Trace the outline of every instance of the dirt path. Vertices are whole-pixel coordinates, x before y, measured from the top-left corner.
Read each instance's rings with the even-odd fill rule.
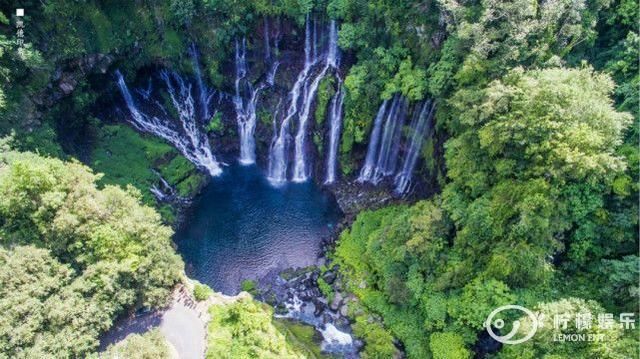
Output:
[[[141,334],[157,327],[171,346],[173,356],[179,359],[199,359],[204,358],[206,346],[206,324],[209,319],[207,309],[214,304],[225,304],[233,302],[239,298],[249,294],[242,293],[232,298],[215,292],[206,302],[195,302],[190,290],[184,287],[180,287],[174,292],[170,306],[162,311],[151,312],[127,318],[120,321],[108,332],[104,335],[101,341],[100,351],[105,350],[108,345],[119,342],[129,335],[135,333]]]
[[[160,331],[174,348],[180,359],[199,359],[204,357],[205,347],[205,323],[201,318],[201,313],[190,300],[178,297],[174,301],[169,309],[164,312],[159,327]]]

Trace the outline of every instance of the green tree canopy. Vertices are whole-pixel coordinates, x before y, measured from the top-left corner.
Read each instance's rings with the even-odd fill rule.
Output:
[[[77,162],[64,162],[56,159],[44,158],[34,154],[10,152],[3,154],[0,166],[0,235],[5,246],[20,244],[31,244],[48,249],[61,261],[81,271],[93,264],[103,261],[123,263],[135,274],[140,287],[140,299],[147,305],[163,305],[171,288],[178,280],[183,267],[182,261],[172,248],[171,240],[172,230],[161,224],[159,216],[152,208],[140,205],[140,193],[131,187],[126,190],[113,186],[106,186],[102,189],[97,188],[95,182],[101,176],[92,173],[87,167]]]
[[[614,179],[626,169],[626,162],[614,152],[622,142],[624,130],[631,122],[630,115],[615,111],[611,98],[613,84],[607,75],[595,73],[591,68],[535,70],[527,72],[517,69],[479,92],[461,90],[452,101],[459,114],[459,134],[446,144],[446,157],[450,182],[444,190],[444,204],[457,226],[457,245],[467,246],[467,253],[492,253],[486,256],[473,256],[474,267],[482,266],[491,275],[516,285],[541,280],[539,269],[543,268],[551,255],[565,252],[577,265],[610,254],[619,248],[607,244],[597,226],[608,216],[603,208],[605,195],[611,192]],[[517,254],[507,249],[514,246],[521,248]]]
[[[168,359],[172,357],[169,345],[162,334],[157,328],[143,334],[130,334],[121,342],[109,346],[104,353],[100,353],[99,358],[110,359],[117,359],[121,358],[134,359]]]
[[[342,233],[335,255],[349,281],[349,286],[368,310],[379,313],[390,332],[402,341],[410,358],[457,353],[454,357],[466,357],[468,348],[475,342],[488,314],[498,306],[513,303],[535,303],[558,294],[548,287],[551,281],[578,280],[565,277],[585,265],[608,257],[633,253],[634,238],[607,237],[608,231],[599,226],[611,217],[604,200],[612,193],[615,180],[626,168],[625,158],[615,153],[631,120],[628,114],[616,111],[611,100],[613,84],[609,77],[586,67],[579,69],[516,70],[480,89],[460,90],[450,101],[458,120],[452,124],[455,136],[446,143],[446,157],[449,180],[441,196],[409,206],[389,207],[360,214],[350,229]],[[625,294],[623,301],[629,304],[637,299],[634,287],[621,272],[627,263],[603,261],[616,291]],[[598,298],[603,298],[592,282],[588,292]],[[589,277],[591,282],[608,280],[597,275]]]
[[[0,351],[10,357],[83,357],[97,348],[99,335],[109,329],[117,316],[138,305],[159,306],[164,305],[172,288],[180,279],[183,272],[183,263],[171,246],[171,230],[161,224],[159,215],[153,210],[140,204],[138,192],[109,186],[99,190],[94,182],[100,177],[78,162],[65,162],[28,153],[2,152],[0,166]]]
[[[211,359],[226,358],[232,359],[239,358],[245,359],[254,358],[304,358],[305,356],[297,352],[273,323],[273,310],[266,305],[255,301],[249,297],[243,297],[232,303],[212,305],[209,310],[211,318],[208,329],[208,341],[206,357]]]

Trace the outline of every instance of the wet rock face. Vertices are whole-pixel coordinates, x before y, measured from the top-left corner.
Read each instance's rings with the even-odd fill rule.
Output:
[[[19,116],[19,122],[25,130],[31,131],[41,126],[41,120],[46,112],[59,101],[73,93],[77,86],[91,74],[106,74],[109,67],[114,60],[110,55],[100,54],[93,54],[77,59],[72,60],[65,64],[60,66],[55,70],[46,87],[38,93],[32,96],[25,96],[21,99]]]
[[[46,91],[40,97],[36,102],[47,107],[51,106],[56,102],[73,93],[79,83],[86,79],[88,75],[95,74],[105,74],[114,60],[113,56],[99,53],[85,56],[80,58],[74,59],[57,68],[53,75]]]
[[[359,183],[355,181],[343,181],[333,188],[333,192],[335,196],[339,206],[343,212],[349,216],[353,216],[365,209],[371,210],[379,208],[390,203],[394,198],[390,192],[385,188],[388,186],[375,186]]]

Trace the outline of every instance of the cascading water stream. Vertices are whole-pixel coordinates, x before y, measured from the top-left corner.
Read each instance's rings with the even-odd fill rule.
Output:
[[[416,165],[425,136],[430,130],[436,107],[434,101],[428,100],[414,110],[414,118],[411,124],[411,139],[410,144],[404,159],[404,162],[401,169],[396,176],[394,181],[395,185],[395,192],[402,195],[408,191],[411,181],[412,174]]]
[[[391,175],[395,172],[399,151],[403,125],[405,121],[407,109],[407,100],[402,96],[396,93],[389,107],[387,101],[383,102],[376,116],[366,157],[358,179],[361,183],[369,181],[374,184],[378,184],[383,178]]]
[[[331,21],[329,30],[328,49],[324,56],[318,56],[319,50],[317,28],[317,22],[307,15],[305,26],[305,45],[304,54],[305,62],[288,96],[289,105],[279,128],[274,133],[269,155],[268,179],[275,184],[286,182],[288,166],[289,130],[293,119],[298,119],[297,133],[294,138],[294,159],[291,179],[295,182],[305,182],[309,176],[306,148],[307,130],[311,109],[320,82],[330,69],[337,69],[338,65],[337,32],[337,26],[335,21]],[[322,63],[321,69],[317,70],[316,64]]]
[[[330,117],[329,122],[330,126],[329,141],[329,148],[326,167],[326,176],[324,184],[331,184],[335,182],[337,169],[337,155],[340,137],[340,133],[342,125],[344,92],[342,86],[342,80],[339,78],[338,90],[336,92],[331,101],[331,108],[329,113]]]
[[[147,87],[146,89],[144,88],[137,89],[136,92],[142,96],[145,100],[149,100],[153,90],[153,86],[152,83],[151,78],[149,78],[147,83]]]
[[[305,45],[304,49],[305,59],[305,66],[306,68],[306,64],[310,64],[312,59],[311,58],[313,54],[312,51],[313,51],[311,47],[312,46],[311,41],[316,41],[315,37],[312,39],[310,14],[306,14],[305,27]],[[315,43],[313,45],[315,48]]]
[[[275,39],[274,43],[276,51],[275,56],[271,52],[269,23],[267,18],[264,19],[264,61],[265,65],[269,66],[264,82],[259,83],[255,88],[249,79],[247,78],[248,70],[246,58],[246,39],[235,43],[235,64],[236,68],[235,91],[233,101],[236,112],[237,122],[239,131],[240,151],[239,162],[245,165],[254,164],[256,160],[255,145],[255,133],[257,116],[256,111],[259,94],[266,88],[275,84],[275,77],[280,63],[277,58],[278,52],[278,47],[279,29],[275,35]]]
[[[408,111],[408,101],[402,96],[398,112],[395,117],[396,121],[393,134],[390,152],[386,162],[386,171],[382,174],[385,176],[389,176],[393,175],[396,170],[398,159],[399,161],[399,153],[401,145],[401,140],[403,129],[406,119]]]
[[[269,70],[266,77],[266,81],[269,86],[273,86],[275,83],[275,77],[278,69],[280,65],[280,61],[278,60],[279,48],[279,41],[280,37],[279,28],[279,22],[277,22],[276,31],[274,35],[273,34],[274,40],[273,42],[275,51],[275,56],[271,55],[271,52],[269,40],[270,34],[267,29],[267,37],[265,41],[265,46],[269,49],[265,55],[265,64],[269,64]],[[265,23],[268,24],[268,22]]]
[[[314,17],[312,23],[313,25],[311,49],[311,56],[314,61],[318,58],[318,45],[317,26],[317,22],[315,16]]]
[[[152,170],[153,173],[158,177],[159,181],[159,185],[155,184],[150,187],[150,190],[157,200],[161,202],[165,201],[184,200],[180,198],[177,194],[176,189],[169,184],[162,176],[158,171]]]
[[[247,165],[255,163],[256,156],[255,151],[255,141],[254,134],[256,126],[256,107],[259,94],[268,85],[261,83],[254,89],[250,81],[246,78],[247,74],[246,53],[246,39],[243,39],[240,46],[236,40],[235,60],[236,66],[235,95],[233,100],[235,107],[239,132],[240,146],[240,155],[239,160],[241,164]],[[249,97],[245,100],[243,97],[242,85],[243,81]]]
[[[263,28],[264,32],[263,31],[264,49],[264,57],[265,63],[269,63],[271,59],[271,55],[270,42],[269,40],[270,36],[270,28],[269,24],[268,17],[265,17],[263,22],[264,26]]]
[[[191,93],[191,86],[186,83],[176,72],[161,71],[161,76],[165,81],[173,104],[179,115],[183,130],[189,139],[194,155],[201,163],[205,163],[207,168],[214,168],[218,166],[217,162],[211,152],[210,146],[206,134],[201,134],[198,129],[194,103]],[[179,87],[179,91],[177,93],[171,81],[172,77]],[[218,174],[222,171],[218,168]]]
[[[274,184],[280,184],[286,182],[288,162],[287,154],[289,131],[290,123],[292,119],[298,112],[298,105],[300,94],[303,89],[313,63],[311,60],[311,39],[309,15],[307,15],[305,30],[305,63],[303,68],[299,74],[288,96],[290,104],[280,125],[279,130],[274,131],[274,137],[270,147],[269,156],[268,179]]]
[[[189,53],[191,58],[195,76],[199,102],[203,122],[204,121],[209,121],[211,118],[209,110],[209,107],[211,99],[215,93],[215,91],[209,89],[204,83],[201,72],[200,67],[200,62],[198,56],[198,52],[194,44],[192,44],[189,49]]]
[[[314,77],[312,81],[305,89],[302,101],[302,110],[300,111],[298,129],[294,142],[295,143],[294,154],[294,165],[292,179],[295,182],[305,182],[308,178],[306,155],[306,146],[307,128],[311,106],[314,99],[320,82],[329,69],[329,65],[325,65],[321,71]]]
[[[187,86],[183,80],[176,74],[169,75],[165,70],[160,74],[166,84],[173,104],[177,110],[182,127],[182,131],[178,130],[169,120],[163,120],[155,116],[149,116],[140,111],[133,98],[120,71],[116,71],[118,86],[131,115],[131,122],[138,130],[154,134],[175,146],[186,158],[197,166],[206,170],[213,176],[219,175],[222,171],[219,163],[213,155],[206,135],[200,134],[198,130],[193,101],[191,94],[191,86]],[[170,76],[176,81],[181,89],[177,95]]]
[[[285,304],[288,313],[283,315],[279,314],[275,314],[275,318],[288,318],[303,322],[314,327],[322,336],[321,348],[323,352],[331,354],[337,354],[341,358],[350,359],[359,357],[353,338],[350,334],[337,328],[334,321],[338,314],[328,311],[324,311],[322,317],[316,317],[315,312],[316,308],[314,302],[305,302],[294,294]]]
[[[273,86],[275,83],[275,77],[278,69],[280,65],[280,61],[276,60],[271,63],[269,72],[268,72],[266,81],[269,86]]]
[[[388,100],[384,100],[379,109],[376,116],[370,138],[367,152],[364,165],[361,170],[357,181],[362,183],[370,180],[374,170],[382,126],[388,103]]]
[[[303,182],[307,180],[309,175],[308,168],[306,148],[307,128],[309,117],[311,107],[321,80],[322,80],[330,68],[337,68],[338,59],[337,38],[337,26],[335,20],[331,20],[330,24],[328,50],[322,70],[315,76],[305,89],[305,93],[303,97],[302,110],[299,116],[299,122],[298,131],[295,139],[294,166],[292,178],[293,182]],[[313,44],[314,48],[316,48],[316,44]]]
[[[396,95],[391,108],[387,116],[378,153],[378,158],[371,179],[372,184],[377,184],[385,177],[393,174],[396,166],[402,128],[406,115],[406,101],[401,95]]]
[[[395,121],[395,114],[399,106],[400,99],[399,95],[395,95],[390,108],[386,116],[383,130],[381,135],[380,146],[378,150],[378,154],[372,175],[370,181],[375,184],[379,183],[383,175],[384,169],[380,166],[385,166],[387,160],[390,152],[394,129]]]
[[[339,58],[338,37],[338,33],[337,24],[335,20],[331,20],[330,22],[329,37],[328,50],[326,62],[330,67],[337,68],[339,63]]]

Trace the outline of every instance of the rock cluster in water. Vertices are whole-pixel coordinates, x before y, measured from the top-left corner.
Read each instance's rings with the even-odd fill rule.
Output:
[[[346,358],[358,358],[358,351],[364,346],[361,341],[352,337],[351,321],[348,317],[349,303],[356,300],[354,296],[343,292],[343,285],[337,271],[339,269],[335,266],[323,272],[317,267],[310,267],[299,269],[290,269],[275,275],[261,283],[257,298],[273,306],[276,310],[276,315],[283,318],[290,318],[314,326],[323,338],[321,346],[324,352],[340,354]],[[334,293],[330,300],[324,296],[318,285],[319,277],[331,287]]]

